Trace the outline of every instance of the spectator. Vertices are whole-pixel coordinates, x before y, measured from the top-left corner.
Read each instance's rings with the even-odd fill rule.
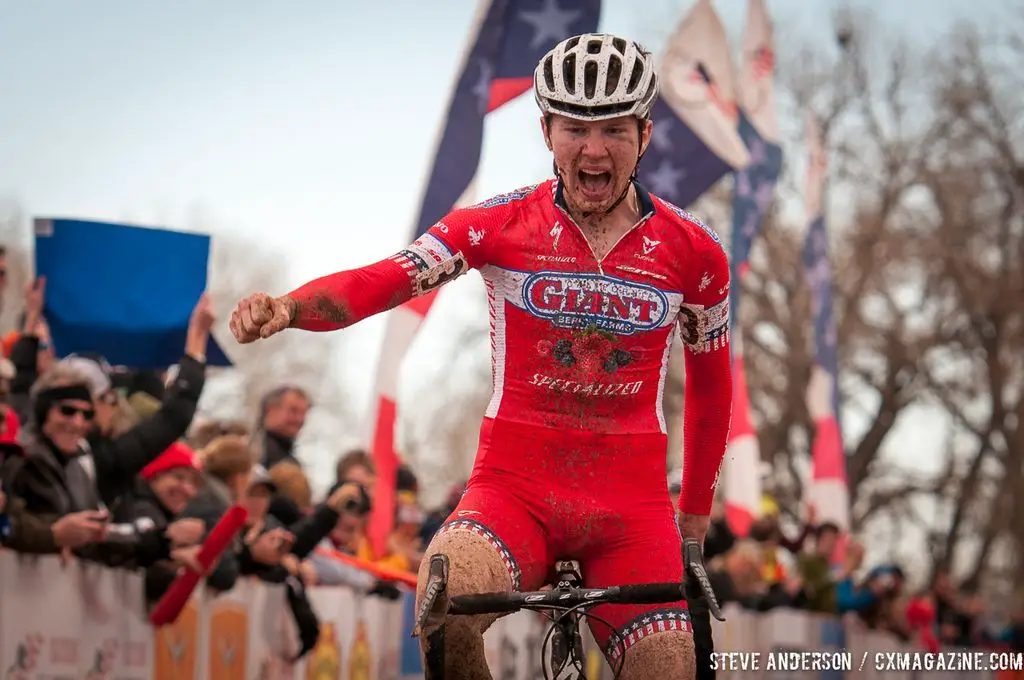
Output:
[[[366,571],[347,564],[331,556],[331,552],[335,551],[354,556],[362,533],[363,526],[369,509],[368,505],[360,501],[362,494],[357,486],[349,485],[350,495],[342,506],[335,525],[321,543],[321,550],[312,554],[310,560],[314,570],[314,582],[323,585],[345,585],[361,591],[370,591],[376,587],[378,581]],[[340,490],[343,486],[333,491]]]
[[[30,283],[25,292],[25,310],[19,325],[17,339],[11,348],[10,359],[15,367],[16,375],[11,385],[11,404],[15,409],[21,422],[25,423],[31,419],[29,391],[37,378],[48,370],[54,361],[54,355],[48,326],[43,315],[45,288],[45,280],[37,279]]]
[[[796,540],[789,540],[782,531],[779,522],[779,508],[770,497],[762,500],[762,510],[763,516],[754,522],[750,530],[750,537],[760,542],[765,550],[764,555],[764,577],[768,584],[781,583],[789,577],[779,547],[784,548],[792,555],[798,554],[802,548],[805,541],[812,533],[816,514],[814,506],[808,506],[808,518]]]
[[[443,524],[454,512],[465,490],[466,482],[462,482],[455,485],[450,489],[449,494],[443,507],[428,514],[423,523],[420,535],[422,545],[428,545],[436,532]]]
[[[16,375],[14,364],[7,359],[0,357],[0,444],[20,453],[20,446],[17,446],[21,426],[21,422],[15,410],[9,403],[12,382]]]
[[[145,588],[147,600],[152,601],[159,599],[176,577],[179,567],[187,566],[199,571],[203,571],[196,560],[200,540],[205,532],[205,522],[195,519],[178,519],[194,498],[201,481],[198,458],[191,448],[181,442],[176,442],[143,469],[133,491],[119,499],[111,511],[115,521],[134,524],[138,529],[151,532],[155,540],[143,541],[133,555],[132,566],[146,569]]]
[[[354,503],[363,495],[358,485],[343,485],[333,491],[328,499],[296,522],[285,525],[269,512],[274,494],[278,490],[273,478],[258,464],[254,469],[246,505],[250,515],[246,546],[240,554],[241,573],[257,575],[265,580],[279,582],[289,574],[300,577],[305,583],[315,580],[315,570],[312,564],[306,561],[315,548],[335,527],[346,505]],[[292,464],[284,463],[274,467]]]
[[[244,533],[245,538],[239,556],[240,573],[247,575],[256,575],[276,581],[283,580],[284,574],[272,577],[268,569],[281,566],[282,558],[290,552],[294,538],[287,530],[267,515],[271,497],[277,489],[263,465],[258,464],[251,467],[247,488],[240,501],[248,513],[247,525]]]
[[[1024,606],[1018,605],[1013,614],[1009,628],[1007,632],[1007,641],[1011,649],[1018,652],[1024,652]]]
[[[118,537],[122,543],[127,537],[122,533],[112,534],[102,488],[114,497],[131,489],[135,474],[148,462],[145,458],[118,457],[104,450],[89,452],[82,443],[95,414],[86,376],[67,365],[56,365],[36,382],[30,394],[33,418],[24,434],[25,457],[8,457],[4,464],[3,474],[11,491],[19,500],[12,504],[12,531],[7,543],[16,549],[28,552],[57,552],[63,549],[77,549],[82,555],[95,559],[111,559],[124,551],[109,544],[109,540]],[[132,541],[138,538],[134,532],[128,532]]]
[[[407,491],[415,495],[419,492],[418,480],[410,467],[406,464],[400,464],[396,470],[395,487],[397,492]]]
[[[935,614],[934,599],[930,591],[924,591],[908,603],[906,617],[908,628],[914,640],[918,646],[930,652],[935,653],[940,651],[940,646],[937,638],[934,633],[936,619]]]
[[[802,592],[802,580],[798,577],[790,577],[779,583],[769,584],[764,580],[764,547],[752,539],[742,539],[729,552],[716,560],[709,575],[714,589],[720,600],[736,602],[746,608],[758,611],[766,611],[778,607],[801,607],[805,598]]]
[[[357,449],[348,452],[341,457],[336,466],[336,484],[341,484],[347,482],[354,482],[362,486],[371,499],[373,494],[376,470],[371,456],[365,450]]]
[[[285,461],[277,464],[270,471],[270,477],[278,491],[271,499],[269,513],[286,526],[299,522],[302,517],[307,516],[313,512],[312,493],[307,477],[300,467],[293,463]]]
[[[839,528],[835,523],[825,522],[814,529],[814,549],[804,551],[798,558],[799,571],[804,581],[805,592],[808,597],[807,607],[812,611],[833,614],[837,613],[835,586],[831,571],[830,559],[836,549],[840,534]]]
[[[704,553],[705,559],[710,560],[717,556],[727,553],[736,543],[736,538],[729,525],[725,515],[724,504],[719,498],[713,502],[710,521],[704,544]]]
[[[947,571],[941,570],[934,577],[932,583],[932,591],[935,601],[936,616],[940,642],[947,645],[958,646],[970,645],[976,638],[975,620],[982,607],[981,599],[972,592],[959,592]]]
[[[219,420],[203,420],[195,419],[187,437],[187,443],[196,450],[204,449],[216,438],[227,435],[238,436],[246,439],[250,436],[249,428],[240,422]]]
[[[764,587],[761,571],[762,563],[762,547],[755,541],[746,539],[740,541],[724,555],[709,563],[709,578],[714,591],[721,605],[732,602],[746,606]]]
[[[301,466],[294,454],[295,441],[304,425],[311,402],[306,392],[297,386],[287,385],[273,389],[265,395],[261,403],[256,437],[253,443],[257,448],[260,461],[268,470],[283,460]]]
[[[301,648],[298,659],[314,646],[319,636],[319,621],[309,601],[303,584],[316,578],[312,564],[301,561],[330,530],[338,515],[332,508],[326,508],[324,513],[310,517],[301,527],[302,535],[298,538],[283,528],[268,512],[272,496],[277,489],[267,470],[257,463],[251,470],[248,487],[242,502],[249,514],[243,542],[238,558],[241,573],[255,575],[266,581],[284,583],[287,601],[299,633]],[[323,517],[329,515],[326,527]]]
[[[962,588],[956,603],[956,616],[954,620],[956,627],[956,636],[949,642],[953,645],[965,647],[987,642],[987,637],[981,620],[984,610],[984,599],[976,587]]]
[[[245,502],[253,465],[247,441],[238,436],[223,436],[212,441],[206,448],[199,452],[203,473],[203,486],[182,513],[182,517],[190,517],[202,520],[206,528],[205,540],[211,530],[232,505]],[[227,591],[233,587],[239,574],[237,550],[229,548],[221,557],[217,565],[207,577],[206,584],[218,591]]]
[[[32,388],[31,399],[33,418],[23,440],[26,456],[22,459],[9,459],[4,470],[11,491],[24,501],[24,512],[38,516],[56,518],[75,512],[100,510],[104,506],[98,486],[102,484],[121,493],[131,488],[132,479],[149,460],[118,458],[98,451],[89,456],[82,443],[90,427],[95,413],[86,377],[68,366],[56,366],[41,377]]]
[[[419,534],[423,526],[424,515],[413,492],[403,490],[396,493],[396,514],[395,525],[388,539],[388,554],[378,560],[378,564],[405,571],[417,572],[423,557],[423,545]]]
[[[886,630],[904,639],[909,639],[909,631],[902,611],[896,606],[902,594],[904,575],[899,566],[891,564],[874,567],[859,585],[854,585],[853,576],[863,561],[864,549],[861,544],[851,544],[847,549],[846,559],[841,573],[836,583],[836,597],[838,614],[853,612],[870,628]]]

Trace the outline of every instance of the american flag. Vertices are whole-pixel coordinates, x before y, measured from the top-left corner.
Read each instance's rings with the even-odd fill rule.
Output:
[[[734,69],[724,28],[710,3],[700,0],[681,21],[667,46],[659,68],[661,95],[652,109],[653,130],[651,142],[640,165],[639,178],[642,184],[656,195],[678,206],[686,207],[728,173],[745,166],[748,160],[746,149],[736,130],[737,107],[733,91]]]
[[[740,98],[743,103],[738,120],[738,132],[749,152],[750,164],[734,173],[732,239],[730,314],[733,324],[731,348],[734,374],[732,420],[725,462],[724,483],[726,517],[732,531],[739,536],[746,535],[759,509],[762,492],[759,444],[751,413],[743,352],[742,333],[738,322],[743,278],[748,270],[750,252],[761,231],[763,220],[771,204],[782,165],[783,156],[774,123],[773,96],[773,47],[772,26],[762,0],[750,0],[743,39],[744,60],[742,65]]]
[[[827,159],[818,122],[808,115],[807,136],[809,155],[805,200],[809,223],[805,239],[804,252],[805,275],[811,294],[815,355],[810,384],[807,391],[807,403],[815,428],[812,450],[812,471],[807,500],[817,508],[820,519],[834,522],[843,529],[849,529],[849,497],[844,452],[838,415],[839,409],[837,340],[833,305],[833,285],[829,254],[829,239],[823,212],[824,195],[827,172]]]

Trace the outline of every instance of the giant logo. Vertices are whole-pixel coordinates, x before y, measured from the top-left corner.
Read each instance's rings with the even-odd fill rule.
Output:
[[[563,328],[582,328],[591,326],[621,335],[628,335],[662,326],[669,312],[669,304],[666,295],[656,288],[598,274],[572,274],[553,272],[538,272],[528,277],[523,283],[523,298],[526,309],[533,315],[550,320],[555,326]]]

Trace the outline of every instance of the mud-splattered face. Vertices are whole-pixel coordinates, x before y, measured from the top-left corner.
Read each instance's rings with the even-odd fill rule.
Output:
[[[637,163],[641,149],[645,149],[650,139],[652,124],[649,120],[639,125],[636,118],[628,116],[599,121],[581,121],[553,114],[548,125],[546,117],[541,119],[546,143],[551,151],[563,182],[564,197],[571,210],[586,213],[608,212],[626,189]]]

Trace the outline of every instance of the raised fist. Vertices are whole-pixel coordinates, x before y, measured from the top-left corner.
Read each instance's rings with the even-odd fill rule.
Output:
[[[275,298],[263,293],[256,293],[241,300],[232,313],[229,326],[234,337],[241,344],[250,343],[260,338],[267,338],[289,327],[295,313],[296,302],[287,296]]]

